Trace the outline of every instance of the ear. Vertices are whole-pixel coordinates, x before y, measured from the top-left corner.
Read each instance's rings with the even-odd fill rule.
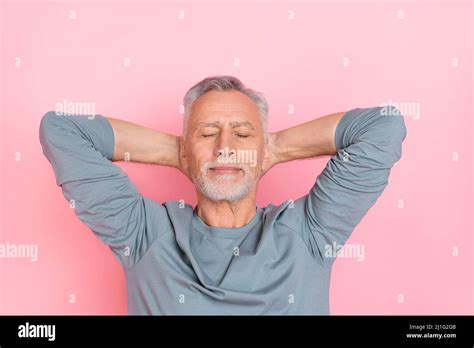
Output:
[[[271,160],[269,148],[267,142],[265,142],[264,147],[264,155],[261,167],[261,176],[263,176],[271,167]]]
[[[189,169],[189,165],[188,161],[186,144],[185,140],[183,136],[179,136],[179,156],[180,170],[189,178],[190,178]]]

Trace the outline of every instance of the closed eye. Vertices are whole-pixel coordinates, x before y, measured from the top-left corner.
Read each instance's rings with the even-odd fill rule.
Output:
[[[249,137],[249,135],[245,134],[237,134],[238,137],[245,138]]]

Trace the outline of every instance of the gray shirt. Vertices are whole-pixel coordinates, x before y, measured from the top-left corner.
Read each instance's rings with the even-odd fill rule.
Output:
[[[401,144],[407,134],[403,118],[394,107],[362,108],[347,111],[336,128],[335,141],[337,152],[328,162],[324,170],[317,178],[309,193],[295,200],[288,200],[278,205],[256,206],[256,216],[246,225],[239,228],[218,228],[208,226],[201,220],[192,206],[175,201],[161,203],[142,196],[123,171],[111,161],[114,148],[114,132],[107,119],[102,116],[57,115],[50,111],[41,119],[40,140],[44,154],[52,165],[56,180],[67,200],[74,200],[76,215],[102,242],[106,243],[124,268],[128,292],[128,314],[243,314],[329,314],[329,289],[331,269],[336,253],[333,247],[343,245],[355,227],[387,186],[390,169],[401,156]]]

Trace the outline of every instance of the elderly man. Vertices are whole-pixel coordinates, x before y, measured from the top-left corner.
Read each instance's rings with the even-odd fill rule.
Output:
[[[244,86],[237,78],[230,76],[217,76],[204,79],[189,90],[184,99],[185,114],[182,136],[178,137],[142,127],[128,122],[102,116],[61,115],[49,111],[41,120],[40,139],[45,155],[53,167],[57,182],[67,200],[74,200],[76,216],[91,229],[100,240],[108,245],[125,270],[128,290],[128,311],[132,314],[329,314],[329,288],[331,268],[336,256],[334,246],[342,246],[353,230],[386,187],[391,167],[401,156],[401,144],[407,134],[403,118],[394,107],[359,108],[318,118],[276,133],[267,133],[268,105],[261,94]],[[260,207],[256,205],[257,182],[270,168],[278,163],[323,155],[333,156],[307,195],[275,206]],[[123,171],[111,162],[125,160],[176,167],[195,184],[198,202],[195,207],[175,201],[160,203],[142,196]]]

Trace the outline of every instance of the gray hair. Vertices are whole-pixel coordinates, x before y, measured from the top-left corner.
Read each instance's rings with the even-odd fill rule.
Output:
[[[183,134],[187,134],[188,123],[189,117],[191,113],[194,102],[202,95],[210,91],[237,91],[246,95],[254,101],[259,110],[259,114],[263,129],[265,141],[268,139],[267,120],[269,108],[266,99],[261,93],[249,88],[246,88],[244,84],[237,78],[232,76],[214,76],[203,79],[188,90],[184,97],[184,103]]]

